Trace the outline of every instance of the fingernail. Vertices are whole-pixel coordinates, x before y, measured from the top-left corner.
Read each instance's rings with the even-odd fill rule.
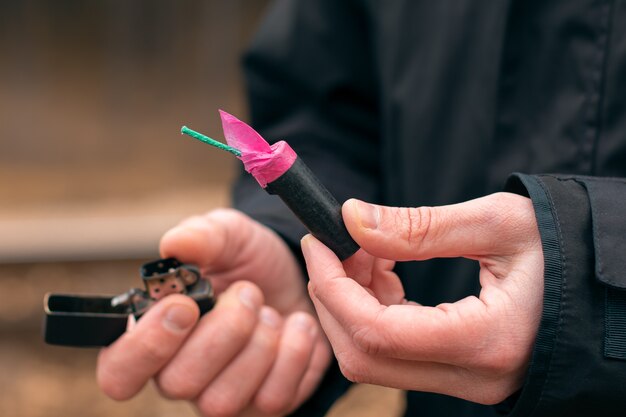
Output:
[[[307,256],[310,250],[310,240],[311,236],[309,233],[302,238],[300,243],[301,245],[301,249],[305,257]]]
[[[168,309],[164,317],[163,324],[166,328],[176,331],[180,331],[188,329],[194,324],[196,316],[195,312],[191,307],[181,304],[173,304]]]
[[[270,327],[276,328],[279,327],[280,321],[280,316],[274,311],[268,307],[263,307],[260,312],[260,319],[262,322]]]
[[[359,200],[355,200],[355,206],[356,216],[361,226],[368,229],[377,229],[379,220],[379,212],[378,207],[361,201]]]
[[[243,305],[252,310],[255,311],[258,309],[258,298],[256,292],[247,286],[241,289],[238,294],[240,300]]]

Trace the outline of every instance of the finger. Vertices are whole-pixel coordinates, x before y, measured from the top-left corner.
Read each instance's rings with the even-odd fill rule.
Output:
[[[228,364],[248,343],[257,324],[258,311],[263,302],[263,297],[258,287],[248,282],[237,282],[227,289],[219,298],[214,308],[202,318],[192,333],[173,359],[163,369],[156,378],[157,386],[166,397],[177,399],[188,399],[195,398]]]
[[[166,233],[161,239],[160,250],[163,257],[175,257],[184,262],[196,264],[200,267],[204,275],[210,275],[211,282],[218,295],[233,282],[243,280],[250,281],[260,286],[266,296],[266,303],[276,308],[281,312],[287,311],[305,296],[300,268],[293,255],[284,242],[271,230],[238,211],[230,209],[219,209],[202,216],[191,217]],[[267,277],[279,277],[279,279],[267,279]]]
[[[347,333],[345,329],[325,307],[323,303],[312,292],[311,297],[322,326],[331,343],[341,370],[345,377],[353,382],[380,385],[407,390],[438,393],[449,395],[475,402],[486,404],[492,404],[499,403],[521,387],[521,380],[510,380],[505,378],[485,376],[463,367],[442,363],[377,356],[365,352],[356,345],[351,334]]]
[[[312,316],[303,312],[296,312],[287,318],[283,330],[276,360],[263,384],[256,395],[254,402],[256,407],[267,415],[278,415],[287,411],[296,397],[296,392],[305,373],[308,368],[317,338],[317,324]]]
[[[191,331],[199,316],[198,306],[189,298],[179,295],[170,295],[157,303],[150,309],[134,327],[132,331],[124,334],[115,343],[101,351],[98,358],[97,379],[102,390],[113,399],[120,400],[128,399],[140,391],[147,381],[161,369],[175,354]]]
[[[458,367],[444,364],[398,359],[372,355],[362,350],[354,344],[353,338],[326,308],[313,292],[311,296],[323,328],[331,343],[342,372],[346,378],[353,382],[378,384],[397,388],[442,393],[451,387],[459,386],[459,381],[463,376]],[[462,382],[467,382],[464,378]]]
[[[197,264],[202,268],[209,268],[215,271],[225,270],[231,268],[239,263],[239,259],[249,242],[250,235],[254,234],[254,229],[251,220],[235,210],[221,209],[210,212],[203,216],[196,216],[186,219],[177,226],[164,234],[160,243],[160,252],[163,257],[175,257],[184,262]]]
[[[353,255],[344,261],[343,262],[343,269],[346,271],[346,275],[357,281],[360,285],[368,287],[371,283],[373,269],[377,258],[368,253],[363,250],[359,250]]]
[[[424,307],[412,305],[393,305],[388,307],[382,304],[355,281],[342,275],[343,270],[339,262],[331,251],[313,237],[307,237],[301,242],[310,279],[309,290],[317,301],[316,310],[321,306],[345,331],[362,351],[375,356],[458,364],[473,359],[476,353],[482,349],[491,321],[483,303],[475,297],[470,297],[453,304],[445,304],[438,307]]]
[[[314,348],[308,368],[301,381],[291,406],[288,410],[289,413],[294,410],[312,395],[315,390],[319,385],[331,362],[332,357],[330,344],[324,335],[320,335]]]
[[[215,416],[236,415],[249,404],[271,368],[277,353],[280,336],[280,328],[282,324],[282,319],[278,313],[269,307],[263,307],[260,312],[260,319],[252,337],[247,345],[233,360],[211,383],[198,398],[196,402],[198,407],[205,416]]]
[[[353,279],[362,286],[366,287],[368,291],[375,295],[381,304],[388,305],[402,303],[404,300],[404,290],[401,282],[399,278],[392,270],[395,265],[394,261],[374,257],[370,254],[362,250],[360,250],[342,263],[345,275]]]
[[[489,196],[454,205],[437,207],[400,208],[375,205],[352,199],[345,203],[342,211],[346,225],[351,235],[363,249],[375,256],[395,260],[421,260],[436,257],[456,257],[463,256],[471,258],[489,254],[505,254],[518,251],[520,244],[524,245],[536,227],[532,204],[528,198],[508,193],[497,193]]]
[[[405,293],[402,283],[396,273],[393,272],[393,267],[395,263],[380,258],[376,258],[372,271],[372,279],[369,287],[379,302],[379,303],[387,306],[395,304],[403,304],[405,301]]]

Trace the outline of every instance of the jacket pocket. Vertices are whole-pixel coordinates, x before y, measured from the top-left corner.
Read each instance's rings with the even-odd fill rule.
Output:
[[[604,357],[626,360],[626,180],[610,178],[584,178],[578,178],[587,190],[591,208],[594,250],[595,254],[595,278],[606,286],[604,336]]]

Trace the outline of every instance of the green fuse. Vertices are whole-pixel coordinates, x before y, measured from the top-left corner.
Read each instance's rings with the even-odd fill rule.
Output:
[[[208,144],[231,153],[238,157],[241,157],[241,152],[234,148],[215,140],[200,133],[190,129],[185,126],[181,127],[181,134],[185,134],[194,138],[200,141]]]

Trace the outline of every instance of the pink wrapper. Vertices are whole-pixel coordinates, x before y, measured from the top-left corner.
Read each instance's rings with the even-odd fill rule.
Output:
[[[242,153],[239,159],[243,162],[245,170],[251,174],[263,188],[281,176],[292,166],[298,156],[293,149],[284,141],[280,141],[270,145],[250,126],[224,111],[219,111],[221,117],[224,135],[229,146],[239,150]]]

